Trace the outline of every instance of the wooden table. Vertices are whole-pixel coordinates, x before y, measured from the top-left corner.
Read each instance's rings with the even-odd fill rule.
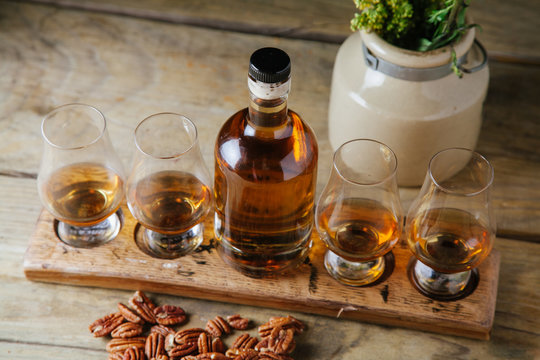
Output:
[[[263,46],[277,46],[286,50],[293,59],[293,89],[289,103],[314,127],[320,146],[319,194],[330,170],[331,157],[326,121],[332,66],[340,42],[349,35],[348,22],[355,10],[352,1],[312,0],[286,1],[154,1],[58,0],[0,2],[0,359],[105,359],[104,340],[91,338],[86,326],[96,318],[114,310],[117,302],[126,300],[132,292],[30,282],[24,276],[22,265],[27,244],[42,206],[37,196],[36,179],[42,149],[40,119],[56,105],[73,102],[90,103],[103,111],[108,118],[110,135],[120,156],[128,166],[132,151],[132,130],[145,116],[162,111],[181,112],[194,120],[198,125],[204,158],[211,169],[213,162],[213,145],[218,126],[236,110],[246,106],[247,93],[245,80],[248,58],[253,50]],[[480,341],[294,312],[309,328],[298,340],[295,359],[527,359],[540,358],[540,138],[540,69],[539,2],[531,0],[474,0],[471,9],[474,19],[484,27],[479,37],[489,51],[491,79],[478,148],[494,165],[496,176],[493,200],[497,217],[499,237],[495,246],[502,255],[495,319],[490,341]],[[154,294],[156,302],[180,304],[192,314],[191,324],[198,327],[217,314],[240,313],[261,323],[283,311]],[[405,205],[419,189],[400,189]]]

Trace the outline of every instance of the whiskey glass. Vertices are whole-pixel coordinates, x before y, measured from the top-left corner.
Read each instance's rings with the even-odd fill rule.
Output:
[[[136,151],[131,171],[126,184],[126,194],[129,209],[139,223],[135,230],[135,242],[143,252],[156,258],[172,259],[185,255],[197,248],[203,240],[204,220],[211,209],[213,203],[210,176],[202,158],[197,137],[197,129],[193,122],[184,116],[173,113],[160,113],[148,117],[139,123],[135,131],[135,139]]]
[[[117,212],[123,197],[124,176],[121,162],[114,150],[108,136],[105,117],[100,111],[91,106],[83,104],[67,104],[54,109],[44,117],[41,127],[42,135],[45,143],[37,181],[39,196],[46,209],[59,221],[55,224],[57,236],[66,244],[81,248],[89,248],[104,244],[117,236],[122,226],[121,213]]]
[[[330,275],[343,284],[354,286],[368,285],[378,280],[383,274],[387,265],[385,258],[399,240],[402,230],[402,214],[396,178],[397,159],[392,150],[384,144],[371,139],[358,139],[347,142],[339,147],[333,156],[333,167],[328,181],[318,201],[316,212],[316,226],[321,238],[328,248],[325,257],[324,264]]]
[[[490,195],[494,174],[491,164],[481,155],[471,150],[462,148],[450,148],[435,154],[431,160],[425,180],[420,192],[413,202],[408,212],[405,230],[408,245],[414,256],[409,267],[409,277],[417,289],[426,296],[440,300],[453,300],[465,296],[473,290],[478,280],[477,266],[490,254],[495,236],[495,220],[490,201]]]

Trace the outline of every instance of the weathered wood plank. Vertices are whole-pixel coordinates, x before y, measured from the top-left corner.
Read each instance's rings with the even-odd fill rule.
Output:
[[[212,163],[211,149],[216,125],[245,103],[246,92],[244,83],[246,59],[255,47],[270,44],[283,47],[303,63],[294,69],[295,83],[290,103],[312,123],[321,141],[326,141],[325,117],[331,68],[337,46],[253,36],[241,36],[224,32],[195,30],[191,28],[131,20],[120,17],[59,11],[50,8],[2,2],[0,9],[0,192],[0,336],[0,357],[19,359],[105,358],[104,343],[89,336],[87,325],[97,317],[114,310],[116,302],[125,300],[131,292],[33,283],[24,278],[21,261],[40,208],[33,178],[37,172],[41,148],[39,119],[53,106],[72,101],[85,101],[100,107],[109,118],[111,136],[127,165],[130,156],[129,141],[132,127],[146,115],[165,110],[183,112],[197,120],[206,143],[203,148],[207,162]],[[539,273],[536,267],[540,258],[538,243],[499,239],[495,246],[502,254],[501,273],[492,341],[484,342],[366,324],[353,321],[293,313],[308,324],[309,330],[299,339],[296,353],[306,360],[325,358],[354,360],[361,354],[368,358],[400,359],[404,357],[440,359],[456,358],[531,359],[540,357]],[[483,139],[487,126],[502,130],[498,139],[485,148],[502,162],[495,166],[497,175],[506,168],[512,176],[503,175],[502,184],[495,197],[507,207],[503,211],[526,224],[528,234],[537,234],[537,182],[538,167],[531,150],[514,148],[539,138],[533,124],[538,124],[538,111],[529,113],[528,104],[536,104],[537,89],[521,83],[538,84],[538,73],[531,67],[508,67],[492,64],[492,74],[498,71],[496,91],[506,95],[493,99],[492,107],[500,102],[500,110],[505,111],[505,96],[511,96],[519,117],[513,118],[510,111],[499,116],[494,110],[492,120],[485,125],[480,143],[487,144]],[[274,315],[284,314],[280,311],[151,294],[160,303],[181,304],[193,315],[189,324],[197,325],[218,314],[242,313],[260,323]],[[514,142],[513,125],[529,134],[524,140],[517,139],[504,155],[496,145]],[[321,154],[321,178],[327,174],[331,154],[328,149]],[[519,92],[506,87],[504,82],[517,76]],[[522,168],[526,169],[524,182],[518,182]],[[499,226],[504,214],[498,212]]]
[[[153,0],[137,1],[122,0],[112,3],[106,0],[32,0],[37,2],[72,8],[103,12],[213,28],[275,36],[279,36],[341,43],[350,34],[349,23],[355,12],[353,0],[334,1],[330,0],[294,0],[253,1],[247,0],[221,1],[204,0],[200,1]],[[537,1],[523,0],[506,1],[502,0],[475,0],[471,2],[470,15],[476,23],[481,24],[483,31],[477,36],[486,46],[493,58],[502,61],[540,64],[540,37],[538,36],[540,5]]]
[[[84,102],[97,106],[109,118],[109,131],[115,147],[128,168],[133,149],[132,132],[137,123],[148,115],[163,111],[171,111],[185,114],[197,123],[203,155],[209,168],[213,170],[213,146],[218,127],[236,110],[246,105],[247,93],[245,80],[248,57],[255,48],[268,45],[280,46],[290,53],[293,60],[293,87],[290,99],[291,107],[300,113],[314,128],[320,147],[318,189],[319,194],[328,178],[332,155],[327,136],[327,111],[332,68],[338,45],[217,31],[79,11],[59,10],[46,6],[4,3],[0,10],[0,133],[0,173],[11,176],[35,177],[38,171],[41,149],[40,120],[52,107],[70,102]],[[479,142],[479,149],[495,166],[496,175],[494,195],[499,234],[539,241],[540,224],[540,157],[537,150],[540,146],[540,111],[536,84],[540,83],[540,67],[493,63],[491,67],[491,82],[485,109],[484,124]],[[418,189],[403,189],[404,209]]]
[[[103,246],[93,249],[73,249],[59,241],[54,230],[54,219],[51,214],[45,211],[41,213],[24,259],[24,270],[27,277],[32,280],[68,284],[152,291],[212,300],[290,310],[301,310],[308,313],[336,316],[381,324],[488,340],[493,322],[499,270],[500,254],[494,251],[479,268],[480,278],[475,292],[466,298],[451,304],[426,299],[409,282],[407,267],[411,254],[405,243],[401,243],[393,249],[394,266],[392,274],[382,283],[361,289],[343,286],[334,281],[325,270],[323,260],[326,248],[315,231],[312,235],[314,244],[309,257],[309,264],[302,264],[294,273],[282,276],[278,282],[271,279],[254,279],[243,276],[224,264],[217,254],[213,237],[213,218],[205,220],[204,236],[205,240],[199,251],[176,260],[166,261],[148,256],[142,252],[133,241],[136,221],[129,212],[127,206],[123,206],[124,225],[117,238]]]
[[[30,360],[34,359],[51,360],[70,360],[74,359],[97,360],[102,360],[107,358],[107,354],[105,351],[91,350],[81,348],[57,346],[37,343],[29,341],[30,342],[4,342],[0,341],[0,357],[12,360]]]
[[[355,321],[310,315],[296,312],[291,313],[306,322],[309,330],[298,339],[297,353],[305,360],[327,358],[350,360],[358,359],[358,354],[368,354],[367,358],[402,359],[404,353],[413,358],[453,358],[532,359],[540,355],[540,345],[537,341],[540,335],[540,272],[536,270],[540,257],[540,244],[513,240],[498,239],[494,246],[502,255],[495,319],[490,341],[486,342],[403,329],[373,325]],[[130,291],[77,287],[30,282],[25,279],[22,266],[24,253],[41,207],[37,195],[35,180],[0,176],[0,237],[0,280],[2,284],[0,295],[0,354],[17,355],[14,359],[29,359],[36,349],[42,351],[41,359],[60,359],[76,353],[87,359],[105,358],[104,341],[92,338],[87,329],[88,324],[102,315],[114,311],[116,303],[129,298]],[[181,305],[191,314],[189,326],[203,326],[207,319],[219,314],[229,315],[237,312],[252,319],[259,324],[276,315],[283,315],[283,311],[248,306],[236,305],[166,295],[150,294],[160,304],[167,303]],[[233,337],[225,339],[229,345]],[[26,343],[22,348],[18,342]]]

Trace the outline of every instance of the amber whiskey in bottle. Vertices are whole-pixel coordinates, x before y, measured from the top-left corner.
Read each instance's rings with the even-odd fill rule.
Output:
[[[214,228],[220,256],[231,266],[249,276],[259,277],[277,274],[293,268],[305,260],[312,243],[311,238],[313,224],[318,152],[316,137],[308,125],[293,111],[288,109],[287,100],[290,87],[290,58],[284,51],[274,48],[261,48],[251,55],[248,77],[248,86],[250,94],[249,106],[237,112],[226,121],[218,135],[215,148],[215,184],[214,188],[216,207]]]

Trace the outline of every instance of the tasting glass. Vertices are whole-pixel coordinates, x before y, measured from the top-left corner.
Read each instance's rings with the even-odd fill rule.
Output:
[[[451,300],[465,296],[473,290],[478,278],[476,267],[490,254],[495,236],[495,220],[490,201],[490,193],[494,176],[491,164],[481,155],[471,150],[462,148],[450,148],[442,151],[434,155],[430,162],[426,178],[419,194],[413,202],[408,213],[405,231],[408,245],[415,257],[409,267],[409,277],[418,290],[425,295],[440,300]]]
[[[316,212],[316,226],[321,238],[328,248],[325,257],[325,266],[330,275],[343,284],[354,286],[362,286],[375,282],[385,271],[386,263],[385,256],[397,243],[402,231],[402,214],[396,179],[397,158],[389,147],[377,141],[368,139],[358,139],[347,142],[337,149],[334,155],[331,174],[318,202]]]
[[[74,247],[89,248],[104,244],[117,236],[122,226],[121,215],[118,211],[123,195],[123,170],[121,162],[114,150],[107,133],[105,116],[93,106],[82,104],[67,104],[54,109],[44,117],[41,127],[44,144],[44,149],[37,181],[39,196],[46,209],[59,221],[55,223],[57,236],[65,243]]]
[[[161,113],[150,116],[139,123],[135,131],[136,151],[131,172],[127,180],[126,193],[129,210],[140,223],[135,230],[135,241],[142,251],[154,257],[170,259],[182,256],[196,249],[203,242],[204,220],[213,205],[210,175],[204,163],[198,143],[196,127],[193,122],[184,116],[173,113]]]

